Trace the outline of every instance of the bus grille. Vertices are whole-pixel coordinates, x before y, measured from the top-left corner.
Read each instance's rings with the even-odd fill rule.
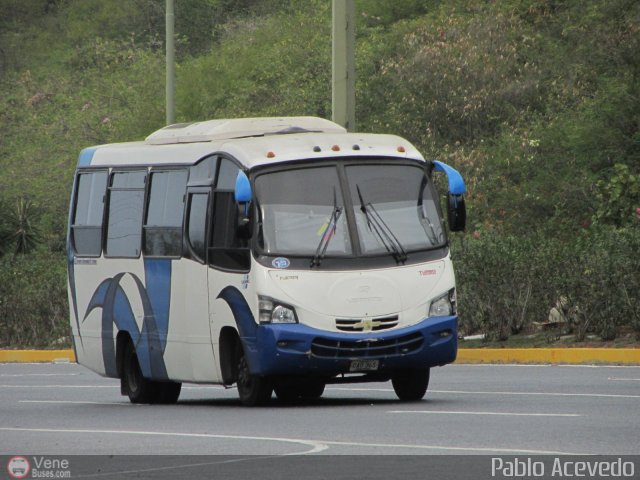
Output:
[[[376,331],[390,329],[398,325],[399,319],[398,315],[369,319],[336,319],[336,328],[339,330],[349,332]]]
[[[369,358],[402,356],[416,351],[420,349],[424,342],[424,338],[418,331],[410,334],[390,339],[366,339],[354,341],[345,341],[335,340],[318,337],[314,339],[311,345],[311,352],[313,356],[324,358]]]

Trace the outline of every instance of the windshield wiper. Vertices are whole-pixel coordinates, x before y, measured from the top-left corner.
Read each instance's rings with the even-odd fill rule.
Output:
[[[343,208],[337,205],[337,197],[335,187],[333,192],[334,196],[333,209],[327,226],[322,235],[314,256],[310,263],[310,267],[319,266],[324,258],[329,243],[336,233],[337,227],[337,223],[342,213]]]
[[[427,215],[423,200],[423,193],[425,188],[427,184],[427,178],[428,177],[424,176],[420,186],[420,191],[419,191],[417,207],[418,207],[418,219],[424,230],[427,237],[433,246],[437,245],[439,243],[438,236],[434,228],[434,226],[428,215]]]
[[[386,251],[391,254],[397,263],[403,263],[408,259],[407,254],[404,248],[393,232],[384,221],[373,205],[370,203],[365,204],[362,194],[358,185],[356,185],[358,195],[360,202],[360,209],[364,214],[369,230],[376,235],[381,244],[385,247]]]

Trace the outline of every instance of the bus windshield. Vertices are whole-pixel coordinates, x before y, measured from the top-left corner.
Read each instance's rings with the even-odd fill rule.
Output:
[[[432,185],[420,165],[366,163],[362,164],[347,164],[344,169],[345,181],[341,182],[336,165],[317,167],[296,168],[261,174],[256,179],[256,195],[260,206],[261,240],[264,253],[268,255],[325,256],[335,257],[360,255],[365,256],[392,255],[401,261],[407,252],[443,246],[446,241]],[[358,244],[352,246],[352,238]]]

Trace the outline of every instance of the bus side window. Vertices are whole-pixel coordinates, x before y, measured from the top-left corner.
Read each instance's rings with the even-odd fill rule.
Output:
[[[142,221],[146,174],[147,170],[138,170],[134,171],[127,171],[115,172],[112,176],[111,186],[109,187],[108,220],[106,248],[105,255],[113,257],[137,258],[141,254]]]
[[[233,191],[235,187],[235,184],[239,168],[236,164],[225,158],[221,159],[216,186],[216,190],[224,190]]]
[[[246,239],[238,238],[237,231],[239,217],[238,210],[234,197],[234,189],[239,167],[227,159],[221,159],[214,196],[213,216],[211,242],[211,247],[209,251],[209,261],[212,266],[228,270],[245,271],[250,268],[250,256]]]
[[[206,258],[206,226],[208,199],[208,193],[194,193],[189,195],[188,209],[187,234],[187,243],[192,256],[203,264]]]
[[[71,226],[73,247],[76,254],[83,256],[100,256],[102,248],[102,228],[104,209],[104,198],[106,190],[108,172],[106,170],[87,173],[81,173],[78,177],[77,193],[74,208],[74,215]]]
[[[165,257],[179,257],[182,252],[182,232],[184,209],[184,201],[187,179],[187,170],[173,170],[171,171],[159,171],[151,173],[148,206],[144,229],[144,252],[146,256]]]

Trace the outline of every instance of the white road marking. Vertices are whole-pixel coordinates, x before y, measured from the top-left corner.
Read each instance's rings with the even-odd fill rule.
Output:
[[[505,363],[470,363],[468,364],[459,363],[447,365],[447,368],[488,367],[507,367],[530,368],[556,368],[561,367],[578,368],[601,369],[611,368],[622,369],[636,369],[640,368],[640,365],[599,365],[577,364],[527,364]]]
[[[339,446],[392,449],[423,450],[478,452],[513,454],[550,455],[585,455],[585,453],[511,448],[495,447],[481,447],[469,446],[465,447],[436,445],[395,444],[337,441],[276,437],[266,437],[196,433],[145,431],[114,430],[65,429],[39,428],[0,427],[0,431],[16,432],[75,434],[102,434],[125,435],[156,436],[196,438],[209,438],[256,441],[267,441],[300,444],[313,447],[309,450],[301,453],[290,453],[285,455],[297,455],[318,453],[326,450],[331,446]]]
[[[640,395],[609,394],[587,393],[570,393],[548,392],[520,392],[498,391],[488,392],[490,391],[469,391],[447,390],[429,390],[430,393],[453,394],[484,395],[513,395],[517,396],[521,395],[544,396],[572,397],[619,398],[640,398]]]
[[[357,387],[353,388],[339,387],[327,387],[326,391],[327,390],[342,391],[365,392],[369,391],[382,392],[392,392],[395,391],[391,388],[367,388]]]
[[[135,404],[128,402],[115,402],[93,401],[84,401],[62,400],[19,400],[19,403],[58,404],[71,404],[104,405],[109,405],[132,406],[139,407],[144,405],[142,404]]]
[[[586,393],[570,393],[548,392],[519,392],[497,391],[470,391],[448,390],[433,390],[429,389],[427,392],[427,396],[431,394],[451,394],[474,395],[525,395],[548,396],[552,396],[569,397],[573,396],[582,397],[589,397],[624,398],[640,398],[640,395],[610,394]],[[373,388],[355,388],[331,387],[326,389],[328,390],[362,392],[393,392],[393,389]]]
[[[0,388],[120,388],[119,384],[115,383],[111,385],[84,385],[62,384],[39,384],[33,385],[11,384],[0,385]],[[215,385],[196,385],[192,386],[183,386],[182,390],[201,390],[206,389],[229,390],[221,386]]]
[[[470,411],[449,411],[427,410],[393,410],[386,413],[401,414],[405,413],[414,414],[443,414],[466,415],[484,415],[507,416],[521,416],[544,417],[580,417],[580,414],[565,414],[543,413],[522,413],[500,412]]]
[[[329,448],[323,442],[311,440],[290,438],[230,435],[199,433],[173,432],[147,431],[111,430],[71,429],[34,428],[0,427],[0,431],[22,432],[43,433],[78,434],[104,434],[127,435],[156,436],[192,438],[207,438],[255,441],[278,442],[299,444],[311,447],[309,451],[294,453],[297,455],[318,453]]]
[[[608,380],[615,381],[633,381],[640,382],[640,378],[625,378],[613,377],[609,377]]]
[[[558,451],[507,448],[497,447],[476,447],[472,446],[464,447],[460,447],[433,445],[382,444],[372,443],[346,442],[330,441],[326,441],[322,442],[328,445],[343,446],[371,447],[388,449],[393,448],[427,450],[477,452],[513,454],[548,455],[587,455],[584,453],[570,453]]]
[[[112,385],[50,385],[30,385],[8,384],[0,385],[0,388],[92,388],[90,389],[99,388],[120,388],[120,386],[116,384]]]
[[[0,374],[0,377],[27,377],[44,376],[48,377],[55,376],[76,376],[81,375],[78,373],[33,373],[29,374]]]
[[[471,391],[449,390],[429,390],[427,394],[482,395],[529,396],[573,397],[614,398],[640,398],[640,395],[622,394],[577,393],[545,392],[521,392],[499,391]],[[80,389],[109,388],[120,388],[118,384],[110,385],[35,385],[3,384],[0,388],[56,388],[71,389],[76,388]],[[327,389],[331,391],[368,392],[393,392],[393,389],[375,388],[354,388],[332,387]],[[187,386],[182,389],[207,389],[228,390],[220,386]]]

